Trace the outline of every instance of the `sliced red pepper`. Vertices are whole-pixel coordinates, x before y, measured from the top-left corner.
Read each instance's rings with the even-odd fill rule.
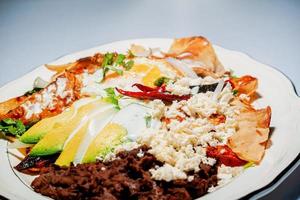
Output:
[[[225,83],[229,83],[230,84],[232,89],[236,88],[235,87],[235,85],[233,81],[231,80],[233,79],[229,79],[225,81]]]
[[[127,91],[117,88],[116,89],[119,93],[123,95],[128,96],[139,99],[149,99],[147,100],[162,99],[160,100],[171,102],[175,100],[186,100],[190,98],[190,95],[184,95],[182,96],[170,94],[160,92],[160,91],[138,92]]]
[[[170,120],[175,118],[169,118],[163,117],[162,116],[161,121],[166,123],[167,124],[168,124],[172,121]],[[180,116],[176,116],[175,119],[176,119],[180,122],[181,122],[185,119],[184,118]]]
[[[226,120],[226,116],[223,114],[218,113],[214,113],[209,116],[209,120],[212,124],[217,125],[223,123],[225,123]]]
[[[134,87],[134,86],[141,90],[141,91],[145,92],[156,91],[161,92],[165,92],[165,85],[163,85],[160,87],[158,87],[154,88],[150,87],[140,84],[136,83],[131,86]]]
[[[220,163],[221,163],[227,166],[233,167],[238,166],[242,166],[246,164],[248,162],[238,158],[238,156],[226,145],[218,145],[220,146],[212,147],[211,146],[207,147],[206,152],[207,156],[214,158],[220,161]]]

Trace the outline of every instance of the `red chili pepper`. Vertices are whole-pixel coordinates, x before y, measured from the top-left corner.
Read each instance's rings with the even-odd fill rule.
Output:
[[[220,146],[212,147],[207,147],[206,152],[207,156],[214,158],[218,160],[223,164],[227,166],[235,167],[236,166],[242,166],[246,164],[248,162],[243,160],[242,160],[239,158],[237,156],[227,145],[218,145]]]
[[[145,92],[156,91],[161,92],[165,92],[165,85],[162,85],[164,86],[154,88],[146,86],[141,84],[136,83],[131,86],[134,87],[134,86],[141,90],[141,91]]]
[[[123,95],[128,96],[135,98],[142,99],[147,99],[151,100],[156,99],[161,99],[161,100],[170,102],[176,100],[186,100],[190,98],[190,95],[184,95],[182,96],[170,94],[159,92],[161,91],[150,91],[146,92],[142,91],[143,92],[137,92],[127,91],[117,88],[116,89],[119,93]]]
[[[235,86],[234,82],[230,79],[229,79],[224,82],[226,83],[230,83],[230,84],[233,90],[235,87]]]

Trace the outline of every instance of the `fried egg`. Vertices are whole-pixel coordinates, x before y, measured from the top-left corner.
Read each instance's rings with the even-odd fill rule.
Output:
[[[123,75],[119,75],[114,72],[107,75],[106,79],[103,83],[103,85],[110,86],[115,86],[120,87],[125,89],[129,89],[135,83],[139,83],[151,87],[155,87],[154,82],[159,78],[163,76],[172,79],[183,76],[182,72],[175,68],[163,59],[151,59],[143,57],[137,57],[133,59],[134,63],[133,67],[129,70],[123,72]]]

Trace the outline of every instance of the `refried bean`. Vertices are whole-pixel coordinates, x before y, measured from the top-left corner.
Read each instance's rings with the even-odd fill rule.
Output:
[[[65,167],[51,166],[49,170],[38,177],[32,182],[33,189],[37,192],[54,199],[89,199],[114,200],[120,199],[133,200],[137,199],[142,200],[176,200],[195,199],[207,193],[209,186],[217,186],[217,168],[202,164],[200,164],[200,171],[196,173],[192,172],[187,175],[194,175],[193,181],[183,180],[176,180],[168,182],[164,181],[157,181],[152,179],[149,170],[157,166],[162,166],[163,163],[159,162],[152,154],[148,153],[148,146],[142,146],[130,151],[124,151],[117,154],[117,159],[109,162],[103,162],[99,161],[95,163],[85,164],[80,164],[76,166]],[[141,157],[137,156],[141,149],[145,154]]]

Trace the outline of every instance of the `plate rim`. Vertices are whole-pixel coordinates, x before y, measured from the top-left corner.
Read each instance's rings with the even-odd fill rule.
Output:
[[[276,188],[300,165],[300,152],[298,152],[298,156],[290,162],[288,166],[284,168],[281,172],[266,185],[258,189],[247,194],[240,199],[248,198],[256,199],[266,195],[273,191]],[[246,53],[239,51],[228,49],[218,45],[213,45],[214,49],[218,48],[223,49],[231,52],[229,53],[238,54],[244,57],[264,65],[264,67],[275,72],[283,78],[286,82],[289,89],[289,93],[294,99],[300,103],[300,98],[297,93],[296,87],[288,76],[276,67],[268,64],[264,64],[264,63],[254,58]],[[55,62],[61,59],[63,59],[73,55],[79,54],[84,51],[92,50],[106,45],[114,45],[121,42],[125,42],[129,43],[134,41],[149,40],[173,40],[173,38],[165,38],[156,37],[152,38],[135,38],[123,40],[114,41],[107,43],[103,43],[92,47],[65,54],[56,58],[51,60],[49,63]],[[26,76],[43,67],[45,65],[43,64],[36,67],[32,70],[24,74],[13,80],[6,83],[0,87],[0,90],[5,90],[5,88],[21,79]],[[274,189],[272,187],[275,185]],[[268,192],[267,190],[271,188]],[[286,176],[284,175],[289,174]]]

